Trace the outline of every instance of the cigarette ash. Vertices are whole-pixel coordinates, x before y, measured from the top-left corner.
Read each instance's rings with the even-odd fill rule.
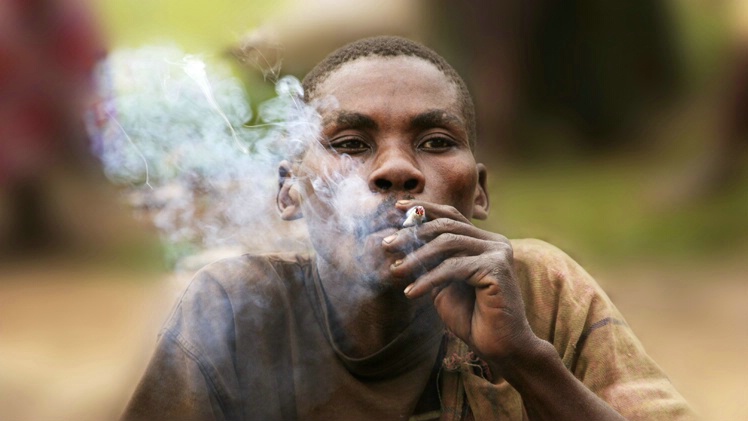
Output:
[[[425,220],[425,209],[421,206],[414,206],[407,211],[405,216],[405,220],[402,226],[405,227],[417,226],[422,224]]]

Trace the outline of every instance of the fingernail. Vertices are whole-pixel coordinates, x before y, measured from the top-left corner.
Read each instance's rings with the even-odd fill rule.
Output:
[[[383,241],[384,243],[388,244],[395,240],[397,238],[397,234],[394,234],[384,238]]]
[[[398,200],[397,203],[399,205],[408,205],[410,202],[410,200]]]
[[[413,288],[414,286],[414,284],[409,284],[404,290],[404,294],[407,295],[408,295]]]
[[[403,260],[399,259],[395,261],[392,266],[395,267],[397,267],[403,263]]]

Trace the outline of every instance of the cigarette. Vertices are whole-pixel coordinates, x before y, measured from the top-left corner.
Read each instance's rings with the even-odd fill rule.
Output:
[[[405,227],[417,226],[422,224],[425,219],[425,209],[421,206],[416,206],[409,209],[406,213],[406,218],[402,226]]]

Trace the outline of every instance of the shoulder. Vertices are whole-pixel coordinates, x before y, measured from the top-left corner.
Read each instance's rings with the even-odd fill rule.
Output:
[[[510,240],[513,248],[515,262],[519,264],[521,269],[532,271],[564,270],[571,266],[578,266],[576,262],[565,252],[553,245],[542,240],[529,238],[530,239],[514,239]]]
[[[273,308],[278,308],[279,302],[287,302],[302,291],[304,279],[309,276],[311,268],[309,256],[300,254],[247,254],[239,256],[221,259],[205,266],[197,272],[185,289],[165,327],[165,331],[180,331],[208,324],[212,328],[220,330],[233,328],[229,326],[245,315],[252,315],[256,318],[266,313],[270,314]]]
[[[535,333],[540,337],[554,343],[562,355],[575,349],[578,341],[598,323],[622,325],[622,317],[607,295],[592,276],[586,270],[567,254],[558,248],[541,240],[530,239],[512,240],[514,252],[514,270],[522,293],[528,319]]]
[[[626,417],[641,417],[644,413],[652,419],[691,419],[691,411],[683,397],[677,392],[659,367],[648,355],[615,306],[595,280],[574,260],[558,248],[540,240],[513,240],[516,275],[522,291],[528,319],[534,332],[554,345],[567,368],[588,387]]]
[[[206,265],[198,271],[196,275],[210,277],[227,285],[240,279],[256,278],[258,281],[267,277],[286,275],[309,264],[310,260],[309,256],[305,254],[285,253],[267,253],[265,254],[244,254],[239,256],[224,258]]]
[[[276,253],[272,254],[248,254],[222,259],[207,265],[198,271],[186,289],[183,299],[220,293],[229,297],[240,296],[246,298],[247,294],[265,294],[287,288],[293,288],[295,283],[303,278],[310,266],[310,260],[307,255]]]
[[[547,293],[552,292],[561,293],[562,291],[573,292],[575,296],[585,296],[601,294],[602,290],[592,276],[578,263],[566,253],[557,247],[544,241],[536,239],[519,239],[511,241],[514,254],[514,270],[524,287],[538,290],[537,293]]]

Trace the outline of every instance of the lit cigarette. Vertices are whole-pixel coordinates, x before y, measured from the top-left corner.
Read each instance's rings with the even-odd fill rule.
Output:
[[[406,218],[402,226],[407,227],[420,225],[424,222],[425,218],[425,209],[421,206],[416,206],[409,209],[406,213]]]

